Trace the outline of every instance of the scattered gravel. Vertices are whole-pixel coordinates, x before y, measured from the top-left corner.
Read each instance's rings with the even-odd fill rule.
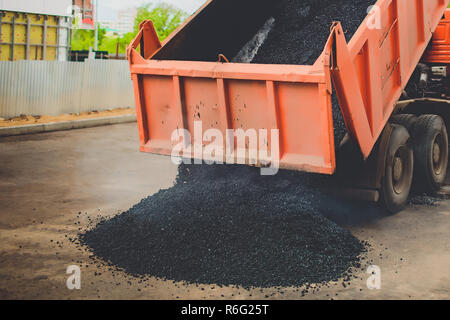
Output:
[[[439,206],[439,203],[442,202],[442,198],[439,198],[431,195],[421,194],[413,194],[409,202],[410,205],[421,206],[428,206],[432,207],[435,206]]]
[[[361,256],[365,251],[365,245],[347,231],[325,217],[338,205],[348,211],[353,209],[339,205],[338,201],[319,190],[318,185],[325,185],[330,178],[296,172],[284,171],[273,177],[261,176],[259,169],[243,166],[189,166],[181,165],[176,183],[171,189],[163,190],[141,202],[126,212],[100,224],[94,229],[80,235],[80,242],[88,246],[96,256],[136,276],[148,275],[164,279],[193,283],[255,287],[300,286],[304,284],[326,282],[348,276],[352,267],[361,267]]]
[[[356,217],[374,219],[384,213],[369,204],[362,205],[337,199],[328,194],[325,188],[333,186],[334,181],[331,177],[281,170],[277,176],[261,176],[259,169],[243,166],[191,166],[181,165],[175,185],[143,200],[126,212],[99,224],[95,228],[80,235],[79,240],[99,258],[136,276],[149,276],[188,283],[241,286],[246,288],[255,287],[285,287],[349,279],[353,268],[361,268],[362,258],[368,244],[360,241],[333,220],[347,223]],[[284,64],[312,64],[322,51],[333,20],[341,20],[349,40],[365,16],[369,6],[374,4],[374,0],[331,1],[299,0],[280,0],[274,13],[275,25],[253,61],[257,63]],[[333,95],[333,109],[336,143],[340,142],[346,131],[336,99]],[[429,197],[414,197],[410,203],[428,203]]]

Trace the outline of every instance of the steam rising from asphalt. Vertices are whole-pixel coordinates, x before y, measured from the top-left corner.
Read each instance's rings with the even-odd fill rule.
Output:
[[[258,52],[261,46],[263,45],[267,38],[275,23],[275,19],[272,17],[267,20],[263,26],[258,32],[240,51],[232,60],[232,62],[241,63],[251,63]]]

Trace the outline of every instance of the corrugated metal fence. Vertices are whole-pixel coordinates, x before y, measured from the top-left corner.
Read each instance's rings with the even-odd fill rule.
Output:
[[[18,61],[14,62],[0,61],[0,117],[7,118],[18,116],[22,114],[31,115],[58,115],[66,113],[76,113],[95,110],[100,111],[112,108],[135,106],[132,84],[127,61],[107,60],[86,60],[86,62],[34,61]]]

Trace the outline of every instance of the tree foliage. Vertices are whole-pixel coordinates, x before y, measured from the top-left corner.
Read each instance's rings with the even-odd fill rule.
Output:
[[[134,32],[137,33],[139,30],[139,25],[142,21],[147,20],[152,20],[157,33],[161,40],[162,40],[169,36],[188,16],[185,12],[171,5],[162,3],[154,6],[150,3],[138,8],[137,16],[135,22]]]
[[[111,54],[116,54],[117,48],[117,44],[119,44],[119,53],[125,53],[127,47],[131,42],[134,38],[134,33],[127,33],[122,36],[112,36],[106,37],[102,43],[99,47],[99,50],[108,52]]]
[[[89,50],[90,47],[94,48],[95,42],[95,31],[91,30],[75,29],[72,34],[72,43],[71,50]],[[98,37],[99,45],[100,47],[106,37],[106,30],[99,27],[99,35]]]
[[[171,5],[163,3],[156,4],[148,3],[138,8],[134,26],[134,31],[120,36],[118,35],[109,35],[108,37],[106,30],[102,28],[99,29],[99,50],[103,51],[107,51],[112,54],[115,54],[117,49],[117,45],[119,45],[119,53],[126,53],[126,48],[139,30],[139,24],[144,20],[152,20],[160,40],[164,40],[168,36],[188,17],[187,13]],[[73,31],[72,40],[72,50],[89,50],[90,47],[94,47],[95,40],[94,38],[94,30],[82,30],[78,29]]]

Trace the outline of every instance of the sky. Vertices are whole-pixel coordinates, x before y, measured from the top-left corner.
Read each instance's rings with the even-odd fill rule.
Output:
[[[195,12],[206,0],[143,0],[99,0],[99,20],[115,20],[117,17],[117,13],[119,10],[138,6],[149,2],[153,3],[164,2],[174,5],[183,10],[189,13]]]

